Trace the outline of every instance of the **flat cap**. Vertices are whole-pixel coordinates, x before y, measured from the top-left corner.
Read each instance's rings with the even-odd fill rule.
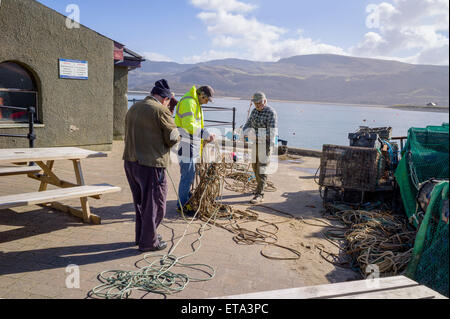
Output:
[[[206,86],[202,86],[198,89],[199,91],[204,93],[209,99],[209,101],[213,102],[212,98],[214,97],[215,92],[213,88],[211,86],[207,85]]]
[[[266,99],[266,95],[262,92],[256,92],[253,96],[251,100],[252,102],[257,103],[262,101]]]

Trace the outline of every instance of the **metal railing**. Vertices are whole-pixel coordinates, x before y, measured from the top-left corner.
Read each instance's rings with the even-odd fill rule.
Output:
[[[0,106],[0,110],[5,109],[15,110],[18,111],[26,111],[28,115],[29,133],[27,134],[0,134],[0,137],[8,137],[23,138],[27,138],[29,141],[29,146],[30,148],[34,148],[34,142],[36,138],[36,135],[34,131],[34,122],[36,111],[35,107],[25,107],[5,106]]]
[[[209,120],[204,120],[205,123],[212,123],[214,124],[207,125],[205,126],[210,127],[227,125],[231,125],[232,127],[233,139],[234,139],[235,128],[236,124],[236,109],[235,107],[231,108],[221,107],[201,107],[207,112],[216,112],[231,111],[233,112],[232,117],[232,121],[230,122],[223,121]]]
[[[404,140],[407,139],[407,136],[402,136],[398,137],[392,137],[391,140],[400,140],[400,153],[403,150],[404,146]]]
[[[212,107],[202,106],[202,109],[206,112],[216,112],[231,111],[233,112],[232,117],[232,121],[230,122],[223,121],[209,120],[204,120],[205,123],[212,123],[204,126],[206,127],[215,127],[217,126],[232,125],[233,139],[234,141],[234,134],[236,126],[236,109],[235,107],[231,108],[221,107]],[[143,101],[143,99],[130,99],[132,100],[128,100],[128,102],[132,102],[133,104],[137,102]]]
[[[128,100],[128,102],[132,102],[134,104],[138,102],[140,102],[144,100],[145,99],[130,99],[132,100]]]

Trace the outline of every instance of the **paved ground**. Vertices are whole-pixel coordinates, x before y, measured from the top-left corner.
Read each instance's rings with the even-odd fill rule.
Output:
[[[123,142],[115,142],[108,158],[88,159],[82,161],[86,184],[107,183],[122,187],[121,193],[104,195],[101,200],[90,200],[92,211],[103,219],[101,225],[82,224],[79,219],[68,214],[35,206],[0,211],[0,298],[87,298],[89,291],[100,283],[97,277],[100,272],[111,269],[136,270],[146,264],[134,243],[134,211],[131,194],[125,177],[121,158]],[[265,258],[260,253],[262,247],[257,245],[238,245],[232,240],[233,234],[215,226],[204,232],[199,251],[182,261],[186,263],[207,263],[216,270],[215,277],[209,281],[191,283],[182,291],[166,298],[207,298],[303,286],[351,279],[353,274],[336,269],[333,265],[321,261],[313,263],[313,252],[303,251],[299,261],[282,261]],[[267,193],[266,205],[304,217],[320,217],[321,200],[313,177],[320,159],[304,158],[300,160],[284,161],[280,163],[278,173],[271,178],[279,189],[273,193]],[[295,243],[298,248],[301,240],[317,240],[318,229],[300,231],[302,227],[271,210],[260,209],[261,217],[268,220],[288,221],[280,226],[279,241],[286,244]],[[188,224],[175,213],[176,195],[170,183],[166,218],[160,229],[163,238],[169,242],[169,248],[178,242]],[[24,176],[14,177],[1,177],[0,194],[10,194],[22,191],[36,191],[39,183]],[[191,225],[186,235],[173,253],[179,257],[193,252],[191,244],[199,237],[198,231],[201,224],[197,222]],[[80,288],[67,288],[66,282],[70,273],[66,271],[66,267],[73,264],[79,266],[80,276]],[[224,200],[241,208],[248,203],[250,195],[225,191]],[[55,169],[63,179],[74,180],[72,162],[56,161]],[[177,186],[179,178],[178,164],[173,164],[169,171]],[[135,292],[131,298],[164,298],[160,295]],[[64,201],[76,207],[80,206],[77,200]]]

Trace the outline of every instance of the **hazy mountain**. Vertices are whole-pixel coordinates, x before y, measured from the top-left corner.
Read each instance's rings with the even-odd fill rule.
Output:
[[[392,61],[324,54],[289,57],[276,62],[258,62],[236,59],[217,60],[195,64],[179,64],[171,62],[144,62],[142,68],[129,73],[129,90],[150,91],[154,82],[162,78],[166,78],[174,91],[182,95],[193,85],[209,84],[214,88],[219,96],[239,97],[248,99],[256,90],[264,91],[270,99],[308,101],[390,105],[403,104],[425,105],[431,101],[443,106],[449,106],[449,66],[416,65]]]

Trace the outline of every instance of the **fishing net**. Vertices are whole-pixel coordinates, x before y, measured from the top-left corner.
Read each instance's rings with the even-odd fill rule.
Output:
[[[400,189],[405,211],[408,217],[417,228],[420,215],[416,202],[416,200],[421,184],[431,179],[449,179],[449,125],[446,123],[441,126],[428,126],[425,128],[409,128],[408,137],[405,147],[402,151],[402,158],[395,172],[395,176]]]
[[[418,282],[431,288],[448,297],[449,295],[449,242],[448,219],[449,181],[439,183],[435,186],[431,194],[430,202],[416,237],[412,258],[408,266],[407,275]]]
[[[400,190],[405,211],[410,221],[418,229],[411,260],[405,275],[449,297],[449,247],[448,243],[449,237],[448,228],[449,152],[449,127],[447,123],[440,126],[428,126],[424,128],[411,128],[408,133],[408,140],[402,152],[402,159],[397,168],[395,175]],[[433,185],[423,198],[424,206],[420,204],[422,190],[424,185],[433,180]]]

